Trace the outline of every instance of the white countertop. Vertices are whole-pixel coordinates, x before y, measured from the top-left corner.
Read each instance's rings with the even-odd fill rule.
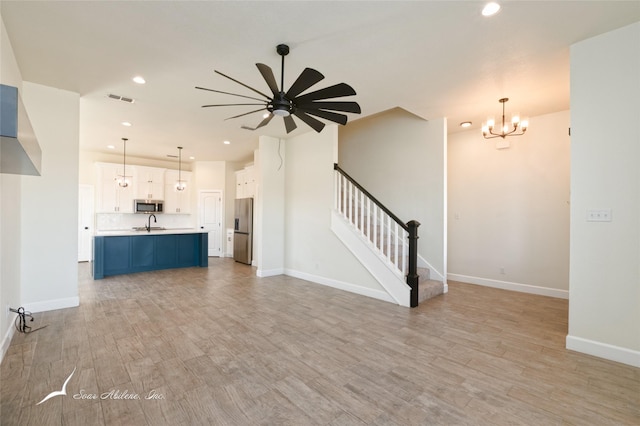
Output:
[[[138,235],[142,236],[147,235],[157,235],[180,234],[203,233],[209,232],[204,230],[193,228],[178,228],[174,229],[154,230],[150,232],[143,230],[141,231],[129,229],[116,230],[100,231],[95,232],[95,236],[134,236]]]

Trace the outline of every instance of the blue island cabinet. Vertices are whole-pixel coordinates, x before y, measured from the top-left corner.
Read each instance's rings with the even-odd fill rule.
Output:
[[[155,270],[197,266],[208,267],[208,233],[186,233],[184,234],[139,234],[133,235],[99,236],[94,237],[93,279],[101,279],[107,276]]]

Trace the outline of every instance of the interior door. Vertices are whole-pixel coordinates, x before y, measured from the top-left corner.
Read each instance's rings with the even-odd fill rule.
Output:
[[[92,239],[94,231],[94,189],[92,185],[79,185],[79,196],[78,233],[78,262],[91,261],[92,255]]]
[[[200,229],[208,232],[208,257],[222,257],[222,191],[199,191],[199,203],[198,203],[200,214],[199,223]]]

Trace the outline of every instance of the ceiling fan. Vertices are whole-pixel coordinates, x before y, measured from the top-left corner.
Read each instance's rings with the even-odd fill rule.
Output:
[[[276,48],[277,53],[281,56],[281,76],[279,89],[271,67],[258,62],[256,65],[272,93],[270,96],[216,70],[216,73],[264,97],[265,99],[200,87],[195,87],[198,89],[235,96],[258,101],[258,103],[217,104],[205,105],[201,107],[242,106],[260,105],[262,107],[252,111],[227,118],[226,120],[236,118],[266,110],[268,114],[254,129],[243,125],[242,128],[253,130],[260,128],[268,124],[274,116],[283,117],[287,134],[297,128],[293,116],[297,117],[318,132],[324,128],[325,124],[314,117],[318,117],[343,125],[347,123],[347,116],[333,111],[361,114],[361,109],[357,102],[349,101],[326,101],[324,100],[355,95],[355,90],[344,82],[305,94],[301,94],[324,78],[321,73],[311,68],[305,68],[288,90],[284,92],[284,65],[285,57],[289,52],[289,46],[280,43]]]

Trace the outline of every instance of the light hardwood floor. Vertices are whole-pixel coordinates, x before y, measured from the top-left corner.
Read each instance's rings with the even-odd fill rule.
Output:
[[[210,259],[210,267],[133,274],[92,281],[87,264],[80,264],[80,307],[36,314],[33,327],[48,326],[29,335],[16,334],[1,365],[0,416],[2,425],[343,425],[520,424],[533,425],[574,424],[585,425],[640,424],[640,370],[563,349],[567,330],[567,301],[449,282],[449,293],[410,309],[283,276],[256,279],[253,269],[226,259]],[[59,389],[75,368],[64,395],[37,405],[48,393]],[[126,392],[141,399],[116,399]],[[145,399],[151,391],[165,399]],[[98,399],[74,399],[81,394]]]

